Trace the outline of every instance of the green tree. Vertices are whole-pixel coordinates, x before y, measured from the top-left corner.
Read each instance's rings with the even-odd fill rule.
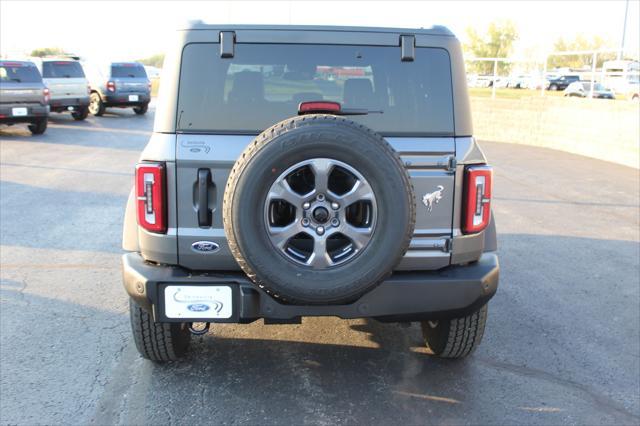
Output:
[[[513,44],[518,38],[518,33],[515,25],[511,20],[505,21],[497,21],[490,23],[485,33],[480,33],[474,28],[467,28],[467,42],[464,46],[465,51],[475,57],[482,58],[507,58],[512,52]],[[494,63],[489,61],[474,61],[469,64],[469,69],[477,73],[486,75],[493,74]],[[498,62],[498,73],[503,75],[510,70],[511,64],[507,62]]]
[[[145,65],[152,66],[159,68],[161,68],[162,67],[165,55],[163,54],[157,54],[147,58],[141,59],[137,61],[140,62]]]
[[[44,48],[39,48],[35,49],[31,52],[31,56],[34,57],[41,57],[50,56],[63,55],[65,54],[65,50],[61,48],[57,47],[46,47]]]
[[[566,51],[581,51],[604,50],[609,50],[613,48],[612,43],[608,40],[603,39],[602,37],[596,36],[590,39],[583,35],[579,35],[572,40],[567,40],[563,38],[559,38],[554,44],[554,53]],[[573,68],[577,69],[582,68],[590,68],[592,61],[592,54],[587,54],[583,55],[554,55],[550,56],[547,64],[549,69],[565,67]],[[601,67],[604,61],[612,60],[616,58],[616,53],[598,53],[596,66]]]

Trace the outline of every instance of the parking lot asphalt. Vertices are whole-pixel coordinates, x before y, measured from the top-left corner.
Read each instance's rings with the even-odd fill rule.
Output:
[[[499,234],[501,280],[498,292],[489,305],[489,318],[483,343],[470,358],[458,362],[433,359],[422,347],[419,327],[330,318],[306,318],[301,325],[215,325],[207,336],[194,338],[191,355],[183,361],[159,366],[138,357],[129,330],[127,297],[120,282],[121,228],[125,202],[132,183],[132,169],[152,129],[153,111],[140,118],[130,110],[111,110],[103,117],[75,123],[68,115],[54,115],[44,136],[32,137],[22,125],[0,130],[1,303],[0,308],[0,423],[5,424],[443,424],[640,424],[640,272],[639,171],[567,153],[512,144],[484,143],[483,147],[495,168],[494,208]]]

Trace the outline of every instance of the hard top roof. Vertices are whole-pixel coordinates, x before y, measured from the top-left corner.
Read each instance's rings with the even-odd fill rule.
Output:
[[[24,60],[18,60],[4,59],[0,59],[0,64],[4,64],[8,66],[12,65],[13,64],[19,64],[23,66],[35,66],[35,65],[32,61]]]
[[[337,32],[386,33],[409,34],[434,35],[443,36],[455,36],[447,27],[437,25],[426,28],[413,29],[409,28],[364,27],[352,26],[322,26],[300,25],[239,25],[217,24],[208,24],[202,21],[190,21],[178,27],[178,30],[218,30],[222,31],[249,30],[280,31],[318,31]]]

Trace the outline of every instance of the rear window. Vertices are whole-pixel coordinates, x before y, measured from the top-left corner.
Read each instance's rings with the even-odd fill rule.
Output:
[[[78,62],[70,61],[54,61],[50,62],[43,62],[43,78],[84,78],[85,75],[81,66]]]
[[[178,106],[178,131],[256,134],[283,119],[297,115],[299,102],[325,100],[339,102],[346,108],[364,108],[372,111],[369,115],[349,117],[383,134],[388,135],[453,135],[453,113],[450,62],[446,50],[435,48],[417,48],[415,62],[401,62],[399,47],[259,44],[236,44],[234,58],[219,58],[219,44],[188,44],[183,51]]]
[[[0,81],[4,82],[27,83],[41,82],[41,76],[37,69],[34,65],[26,65],[17,63],[15,64],[5,63],[0,65]]]
[[[111,65],[111,77],[116,78],[146,78],[147,76],[143,66],[135,64],[121,64],[117,65]]]

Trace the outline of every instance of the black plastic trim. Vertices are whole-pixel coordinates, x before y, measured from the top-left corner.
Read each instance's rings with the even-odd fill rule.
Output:
[[[335,316],[346,319],[355,318],[374,318],[384,321],[415,321],[458,317],[466,315],[478,309],[490,300],[497,290],[499,278],[499,265],[496,253],[486,253],[476,262],[461,266],[452,266],[436,271],[412,272],[396,272],[385,281],[353,303],[342,305],[293,305],[280,302],[253,285],[245,274],[233,272],[226,272],[196,274],[179,267],[146,263],[138,253],[128,253],[123,256],[123,274],[125,290],[141,306],[153,314],[154,320],[158,322],[180,322],[180,320],[165,318],[162,307],[163,291],[167,284],[198,285],[228,285],[232,287],[234,300],[234,317],[225,320],[195,319],[191,321],[247,323],[263,318],[271,320],[292,320],[305,316]]]

